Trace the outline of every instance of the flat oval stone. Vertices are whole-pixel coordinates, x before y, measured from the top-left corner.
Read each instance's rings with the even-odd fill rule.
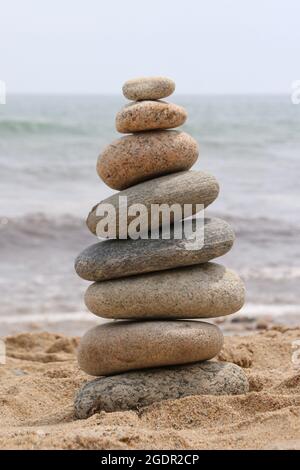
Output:
[[[194,214],[199,211],[198,205],[202,204],[205,208],[214,201],[218,195],[219,191],[219,186],[217,180],[212,175],[199,171],[187,171],[165,176],[144,182],[112,195],[95,206],[89,214],[87,220],[87,225],[92,233],[97,234],[97,224],[106,217],[97,215],[97,210],[102,203],[103,210],[108,204],[115,208],[116,219],[115,223],[116,231],[116,236],[119,237],[121,232],[125,232],[132,221],[136,219],[136,215],[128,215],[127,220],[123,224],[119,225],[120,207],[120,196],[126,196],[128,208],[134,204],[141,204],[145,206],[145,210],[148,215],[148,226],[155,230],[162,224],[162,217],[151,219],[151,206],[154,204],[166,204],[170,206],[174,204],[179,204],[182,208],[186,204],[191,204],[192,213]],[[177,213],[171,213],[170,222],[183,219],[182,214]]]
[[[234,233],[229,223],[217,218],[205,219],[198,228],[198,241],[204,242],[198,248],[194,241],[187,238],[185,232],[182,239],[175,239],[173,230],[170,239],[163,239],[160,232],[160,239],[116,240],[108,240],[96,243],[85,249],[77,258],[75,262],[75,269],[78,275],[84,279],[91,281],[100,281],[124,277],[132,275],[203,263],[223,255],[230,250],[234,241]],[[195,219],[192,223],[193,233],[197,228]],[[204,229],[204,240],[201,239]]]
[[[127,99],[136,101],[143,100],[154,100],[161,99],[167,97],[173,93],[175,89],[175,85],[174,81],[166,77],[156,76],[158,77],[141,77],[129,80],[125,82],[122,88],[123,94]]]
[[[124,133],[128,133],[160,129],[167,129],[179,127],[187,120],[187,113],[183,107],[174,104],[161,101],[142,101],[134,103],[128,105],[118,112],[116,118],[116,128],[118,132]]]
[[[211,318],[231,314],[237,311],[243,306],[245,295],[245,289],[243,283],[236,273],[218,264],[209,262],[200,265],[146,274],[108,281],[95,283],[89,286],[85,295],[85,302],[88,309],[93,313],[101,317],[118,319],[123,318],[127,319],[170,318]]]
[[[249,382],[242,368],[234,364],[209,361],[194,364],[130,372],[110,377],[98,378],[84,385],[79,391],[75,399],[75,416],[80,419],[85,419],[100,411],[111,412],[133,410],[166,400],[172,400],[195,395],[235,395],[244,394],[249,391]]]
[[[111,188],[121,190],[144,181],[158,177],[167,174],[187,170],[196,162],[199,152],[197,142],[189,135],[183,132],[177,131],[150,131],[132,135],[125,136],[109,144],[100,155],[97,162],[97,171],[101,179]]]
[[[195,321],[149,321],[145,322],[112,322],[96,326],[88,331],[81,340],[78,352],[78,358],[79,366],[88,374],[97,376],[114,374],[130,370],[189,363],[213,358],[221,350],[223,343],[223,335],[219,328],[212,324]]]

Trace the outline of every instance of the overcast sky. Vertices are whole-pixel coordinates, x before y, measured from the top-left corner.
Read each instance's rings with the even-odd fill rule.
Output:
[[[177,93],[236,93],[251,92],[274,93],[289,93],[292,80],[300,79],[300,0],[0,0],[0,80],[5,80],[8,92],[61,93],[119,93],[122,83],[128,78],[144,75],[168,75],[177,82]]]

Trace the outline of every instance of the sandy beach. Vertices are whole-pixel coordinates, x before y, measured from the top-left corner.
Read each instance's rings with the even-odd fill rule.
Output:
[[[244,368],[250,382],[250,391],[247,395],[231,396],[194,396],[172,401],[161,402],[141,409],[125,412],[109,413],[101,412],[84,421],[74,419],[73,404],[74,396],[79,387],[91,378],[79,370],[76,360],[76,350],[79,338],[44,332],[20,334],[6,338],[7,364],[0,366],[1,383],[0,388],[1,412],[0,425],[0,448],[8,449],[300,449],[300,364],[295,364],[296,352],[293,356],[293,342],[300,339],[300,328],[290,328],[282,326],[273,326],[266,330],[244,335],[226,336],[224,346],[217,359],[224,361],[230,361]]]

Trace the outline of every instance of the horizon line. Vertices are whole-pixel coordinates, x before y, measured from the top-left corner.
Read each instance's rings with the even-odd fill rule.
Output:
[[[7,91],[6,96],[59,96],[106,96],[123,97],[123,93],[109,92],[99,92],[77,91],[73,92],[63,91],[55,92],[57,91],[44,91],[40,92],[24,91]],[[288,92],[264,92],[246,91],[244,92],[185,92],[177,93],[175,92],[174,96],[288,96],[291,94]],[[163,99],[169,99],[169,96]]]

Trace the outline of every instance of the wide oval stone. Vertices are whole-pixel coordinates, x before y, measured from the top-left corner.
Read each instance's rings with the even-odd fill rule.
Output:
[[[175,104],[161,101],[142,101],[134,103],[128,105],[118,112],[116,118],[116,130],[122,133],[128,133],[153,130],[158,129],[167,129],[179,127],[187,120],[187,113],[184,108]]]
[[[105,219],[105,215],[97,215],[97,211],[101,209],[105,212],[108,205],[115,210],[116,219],[114,224],[116,231],[116,236],[119,237],[121,233],[126,236],[129,224],[136,219],[136,215],[129,215],[125,221],[120,224],[120,212],[123,213],[121,209],[124,198],[120,199],[120,196],[125,197],[129,208],[135,204],[141,204],[145,209],[148,220],[148,228],[157,229],[163,222],[162,217],[151,218],[151,207],[155,204],[161,205],[162,204],[170,206],[176,204],[183,209],[185,204],[190,204],[192,215],[200,210],[199,205],[206,207],[214,201],[218,195],[219,191],[219,186],[217,180],[212,175],[199,171],[187,171],[165,176],[144,182],[112,195],[95,206],[89,214],[87,220],[87,225],[92,233],[97,234],[97,224]],[[183,219],[183,213],[176,212],[170,212],[170,222]]]
[[[110,187],[114,189],[122,190],[146,180],[155,178],[167,174],[187,170],[196,162],[199,152],[197,142],[189,135],[183,132],[177,131],[150,131],[132,135],[125,136],[109,144],[100,155],[97,162],[97,171],[101,179]]]
[[[217,218],[206,218],[197,227],[195,219],[192,223],[192,229],[195,234],[196,244],[194,240],[187,237],[184,231],[182,239],[176,239],[172,230],[170,239],[163,239],[160,232],[160,239],[116,240],[108,240],[96,243],[85,249],[77,258],[75,262],[75,269],[78,275],[84,279],[92,281],[100,281],[124,277],[132,275],[203,263],[223,255],[230,250],[234,241],[234,233],[229,223]]]
[[[192,321],[148,321],[144,322],[112,322],[96,326],[88,331],[81,340],[78,352],[78,364],[88,374],[97,376],[114,374],[130,370],[189,363],[213,358],[221,350],[223,343],[223,335],[218,327],[208,323]]]
[[[156,318],[211,318],[231,314],[237,311],[243,306],[245,295],[245,289],[243,283],[236,273],[218,264],[209,262],[200,265],[157,272],[108,281],[95,283],[89,286],[85,294],[85,302],[88,309],[96,315],[107,318],[141,319]]]
[[[123,84],[122,90],[124,95],[127,99],[136,101],[143,100],[154,100],[161,99],[167,97],[173,93],[175,89],[175,85],[174,81],[166,77],[157,76],[155,77],[141,77],[128,80]]]
[[[111,412],[118,411],[133,410],[166,400],[172,400],[195,395],[235,395],[244,394],[249,391],[249,382],[242,368],[232,363],[206,361],[200,363],[139,371],[129,372],[110,377],[98,378],[84,385],[79,391],[75,399],[75,413],[77,418],[85,419],[98,412],[102,411]]]

